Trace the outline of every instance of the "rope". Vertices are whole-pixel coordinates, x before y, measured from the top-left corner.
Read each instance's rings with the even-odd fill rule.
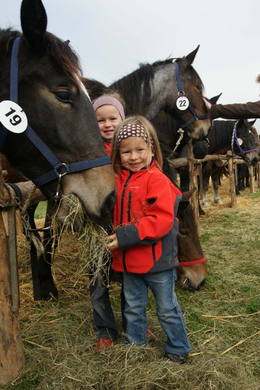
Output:
[[[37,187],[34,184],[25,202],[24,203],[24,204],[21,210],[20,209],[21,216],[25,216],[23,215],[25,214],[27,210],[33,195],[35,192]]]

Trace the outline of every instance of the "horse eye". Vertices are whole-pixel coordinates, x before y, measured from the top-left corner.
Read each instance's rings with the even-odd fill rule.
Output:
[[[70,91],[68,90],[58,90],[60,91],[55,91],[55,97],[60,101],[64,103],[72,103],[70,95]]]
[[[189,230],[181,229],[180,227],[179,231],[179,235],[180,234],[184,236],[187,236],[189,232],[187,231]]]

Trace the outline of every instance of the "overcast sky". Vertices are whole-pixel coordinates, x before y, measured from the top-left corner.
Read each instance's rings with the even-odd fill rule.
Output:
[[[152,62],[170,57],[183,57],[201,45],[193,64],[203,81],[207,98],[222,93],[219,103],[247,102],[259,100],[260,84],[256,83],[256,78],[260,72],[260,0],[220,0],[216,1],[208,0],[91,0],[43,0],[48,18],[48,30],[64,40],[69,39],[72,46],[80,58],[81,65],[85,77],[96,79],[108,85],[138,68],[140,63]],[[0,28],[12,27],[20,31],[20,0],[0,0]],[[256,124],[260,130],[259,119]]]

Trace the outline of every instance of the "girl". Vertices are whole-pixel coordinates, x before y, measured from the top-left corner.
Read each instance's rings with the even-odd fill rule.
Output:
[[[181,198],[181,193],[161,171],[163,161],[158,139],[151,123],[143,117],[135,116],[124,120],[117,128],[114,133],[111,157],[113,167],[117,175],[117,184],[118,196],[114,211],[114,218],[115,234],[110,236],[108,246],[112,251],[112,269],[123,273],[123,286],[125,301],[125,311],[126,327],[125,342],[143,346],[147,346],[147,326],[146,307],[148,299],[148,287],[152,290],[157,306],[157,315],[160,323],[167,336],[164,357],[178,363],[186,363],[190,348],[183,316],[174,291],[174,283],[177,278],[176,269],[178,265],[177,246],[178,222],[176,218],[177,209]]]
[[[110,93],[112,94],[107,94],[100,97],[94,101],[93,106],[95,111],[100,132],[103,139],[106,150],[108,155],[110,156],[111,146],[114,131],[116,127],[121,121],[125,119],[124,107],[124,103],[122,99],[119,94],[115,93]]]
[[[118,334],[112,309],[109,297],[108,279],[107,281],[96,279],[91,281],[90,286],[90,297],[93,308],[93,316],[94,328],[97,335],[95,349],[96,352],[100,352],[104,349],[112,346],[113,342],[117,337]],[[111,145],[114,131],[117,125],[125,118],[124,107],[124,102],[120,95],[113,92],[114,93],[103,95],[93,102],[93,107],[96,114],[98,124],[102,138],[103,138],[105,147],[108,155],[110,155]],[[121,299],[123,301],[122,296]]]

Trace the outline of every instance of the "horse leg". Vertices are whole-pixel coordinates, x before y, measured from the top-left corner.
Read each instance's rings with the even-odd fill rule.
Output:
[[[37,254],[37,250],[33,242],[34,241],[31,241],[30,246],[30,251],[31,269],[32,275],[33,291],[34,299],[35,301],[40,300],[41,300],[41,292],[39,276],[39,263]],[[37,205],[37,204],[33,206],[27,208],[27,213],[29,217],[29,222],[32,229],[35,229],[35,232],[33,233],[38,240],[41,240],[39,233],[36,231],[36,227],[34,217],[35,212]]]
[[[220,205],[223,203],[220,198],[219,195],[220,176],[220,174],[221,168],[217,167],[216,167],[212,173],[212,180],[213,198],[213,203]]]
[[[50,300],[53,296],[58,299],[58,291],[56,287],[53,279],[51,267],[52,263],[53,241],[53,229],[48,229],[44,231],[43,246],[44,244],[44,253],[40,255],[39,260],[39,275],[41,294],[41,300]],[[48,216],[46,216],[45,227],[49,225],[50,223]]]

